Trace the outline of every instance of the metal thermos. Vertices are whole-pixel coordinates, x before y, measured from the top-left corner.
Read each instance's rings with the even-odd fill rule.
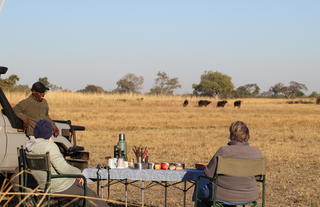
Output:
[[[125,139],[125,135],[126,134],[122,133],[120,134],[119,135],[119,140],[117,144],[117,145],[114,146],[114,157],[121,158],[123,158],[126,162],[127,160],[127,145]]]

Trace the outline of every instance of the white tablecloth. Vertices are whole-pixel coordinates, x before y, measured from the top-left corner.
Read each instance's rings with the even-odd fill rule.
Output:
[[[110,174],[110,179],[117,179],[115,180],[127,179],[132,180],[151,181],[196,181],[199,175],[204,175],[204,171],[200,170],[193,169],[175,170],[162,170],[144,169],[140,170],[138,169],[126,168],[113,168],[109,170]],[[108,179],[108,169],[100,169],[98,173],[98,168],[87,168],[83,170],[83,175],[88,179],[97,179],[97,171],[99,176],[99,179],[104,180]]]

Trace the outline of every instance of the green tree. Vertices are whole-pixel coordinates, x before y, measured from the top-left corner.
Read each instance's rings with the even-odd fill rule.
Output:
[[[292,98],[301,97],[305,95],[304,92],[308,90],[305,84],[294,81],[291,81],[289,86],[285,88],[284,93],[284,95],[288,98]]]
[[[150,94],[165,95],[172,95],[174,90],[178,88],[181,88],[181,85],[180,85],[177,77],[173,78],[171,78],[164,72],[158,72],[157,74],[157,78],[155,78],[155,85],[154,87],[150,89]]]
[[[195,95],[214,96],[229,97],[234,87],[230,76],[223,74],[219,72],[205,71],[203,75],[201,75],[201,79],[199,84],[193,84],[192,86],[194,90],[193,92]]]
[[[46,86],[46,87],[51,88],[49,87],[50,85],[50,84],[47,77],[41,77],[37,80]]]
[[[287,90],[285,85],[282,83],[278,83],[273,86],[271,86],[269,90],[272,94],[272,96],[276,97],[283,96],[285,91]]]
[[[13,74],[7,78],[3,79],[2,77],[0,80],[0,86],[3,90],[14,91],[25,91],[29,90],[29,87],[26,85],[19,85],[17,84],[20,79],[17,75]]]
[[[125,93],[139,93],[142,88],[142,85],[144,81],[144,79],[142,76],[138,76],[132,73],[127,73],[123,78],[116,82],[117,86],[117,87],[114,91],[114,92]]]
[[[311,98],[315,98],[319,97],[319,94],[315,91],[314,91],[308,96]]]
[[[84,89],[78,90],[78,92],[89,93],[103,93],[105,92],[103,88],[99,86],[94,85],[90,84],[92,85],[87,85]]]
[[[282,96],[288,98],[292,98],[301,97],[305,95],[304,92],[307,91],[307,88],[305,84],[294,81],[291,81],[288,87],[281,83],[278,83],[273,86],[268,90],[271,92],[272,92],[274,97],[280,97]]]
[[[55,85],[50,83],[47,77],[41,77],[37,80],[42,83],[47,87],[54,91],[58,90],[62,90],[62,87]]]
[[[2,88],[6,90],[15,88],[13,87],[16,86],[17,83],[20,79],[17,75],[13,74],[14,75],[10,75],[8,78],[4,79],[0,79],[0,84],[1,88]]]
[[[238,87],[237,89],[233,91],[233,97],[238,98],[254,97],[258,95],[260,91],[260,87],[255,83],[251,83],[253,84],[248,84]]]

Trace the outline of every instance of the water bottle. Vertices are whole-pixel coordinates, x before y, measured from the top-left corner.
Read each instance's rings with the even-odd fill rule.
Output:
[[[125,139],[125,135],[126,134],[123,133],[119,134],[119,140],[117,146],[120,153],[119,153],[121,157],[123,157],[124,160],[127,161],[127,145]]]

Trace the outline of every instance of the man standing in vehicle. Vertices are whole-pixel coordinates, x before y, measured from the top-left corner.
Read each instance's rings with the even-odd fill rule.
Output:
[[[55,124],[52,121],[48,113],[49,111],[48,103],[47,102],[45,98],[44,100],[45,92],[50,89],[46,87],[43,83],[39,82],[35,82],[32,86],[31,90],[32,94],[27,98],[21,101],[14,107],[14,111],[19,118],[23,120],[24,127],[28,136],[33,135],[33,132],[37,121],[40,120],[49,120],[52,125],[53,130],[53,134],[54,136],[58,136],[59,134],[59,130]]]

